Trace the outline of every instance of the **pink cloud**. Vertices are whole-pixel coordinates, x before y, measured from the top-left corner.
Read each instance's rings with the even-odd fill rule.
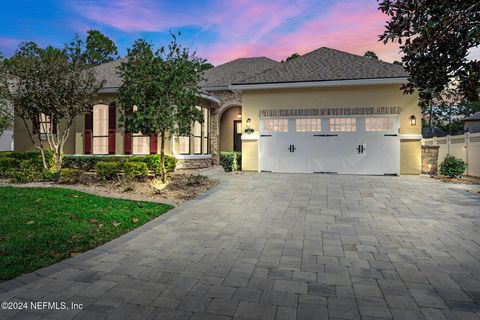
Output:
[[[303,54],[323,46],[330,47],[362,55],[367,50],[375,51],[382,60],[389,61],[399,59],[398,48],[396,44],[385,45],[378,41],[378,35],[382,33],[387,17],[377,10],[376,6],[369,6],[356,2],[343,2],[334,6],[329,10],[320,14],[313,19],[305,22],[293,30],[282,33],[266,33],[259,38],[255,37],[255,41],[236,42],[226,38],[212,46],[201,46],[198,53],[205,55],[208,59],[217,63],[225,62],[239,57],[252,56],[267,56],[277,60],[285,59],[289,55],[295,52]]]
[[[377,10],[377,1],[340,1],[328,7],[315,0],[282,0],[272,1],[250,0],[208,0],[202,3],[178,4],[149,0],[124,0],[114,1],[104,0],[98,1],[82,0],[73,5],[76,11],[90,20],[127,32],[165,31],[169,29],[190,26],[198,28],[200,33],[207,31],[215,34],[215,40],[192,44],[197,47],[198,54],[217,64],[241,57],[254,56],[267,56],[277,60],[284,59],[293,52],[303,54],[320,47],[325,46],[360,54],[373,49],[383,60],[392,61],[398,58],[398,46],[390,44],[385,46],[378,41],[378,34],[382,33],[387,17]]]

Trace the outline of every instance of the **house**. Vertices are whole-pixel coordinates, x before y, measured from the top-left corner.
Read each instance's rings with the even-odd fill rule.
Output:
[[[478,112],[464,119],[464,131],[467,132],[476,133],[480,132],[480,112]]]
[[[298,58],[282,63],[263,57],[237,59],[206,71],[205,80],[199,84],[204,92],[199,98],[198,105],[205,115],[204,124],[193,123],[191,137],[172,137],[166,148],[166,152],[177,157],[181,166],[191,168],[218,164],[218,154],[222,151],[242,151],[242,169],[254,171],[355,174],[419,174],[421,167],[421,120],[417,95],[404,95],[399,86],[407,81],[407,75],[401,66],[359,56],[328,48],[320,48]],[[127,132],[118,124],[120,115],[115,105],[115,97],[122,80],[116,71],[122,60],[117,60],[97,67],[98,77],[106,82],[91,113],[77,119],[71,136],[66,144],[65,152],[69,154],[144,154],[159,153],[158,137],[149,137]],[[20,122],[15,122],[16,151],[31,148]]]
[[[13,121],[10,126],[0,134],[0,151],[11,151],[14,149],[14,145],[13,132],[14,134],[13,125]],[[3,112],[6,115],[9,115],[9,119],[13,113],[10,108],[5,111],[0,110],[0,116],[4,115]],[[7,106],[8,109],[11,106]]]

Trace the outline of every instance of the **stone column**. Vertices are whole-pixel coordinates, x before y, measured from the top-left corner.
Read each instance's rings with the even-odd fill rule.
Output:
[[[421,155],[422,163],[422,173],[425,174],[429,174],[436,175],[438,172],[438,158],[439,150],[440,146],[434,145],[422,145],[422,151]]]

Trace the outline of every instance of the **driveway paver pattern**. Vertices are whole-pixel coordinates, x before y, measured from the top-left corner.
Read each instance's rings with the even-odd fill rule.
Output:
[[[0,284],[0,300],[13,302],[52,301],[83,304],[83,310],[0,310],[1,319],[268,319],[480,319],[480,198],[452,185],[420,177],[386,177],[248,173],[244,174],[220,174],[221,184],[213,191],[187,202],[163,216],[101,247],[40,270]]]

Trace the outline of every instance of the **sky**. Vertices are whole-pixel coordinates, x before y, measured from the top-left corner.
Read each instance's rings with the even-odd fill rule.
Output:
[[[41,46],[51,45],[61,46],[77,33],[83,38],[89,29],[99,30],[116,42],[121,56],[125,55],[136,39],[143,38],[158,47],[167,44],[170,32],[181,32],[180,42],[215,65],[243,57],[264,56],[280,61],[295,52],[303,54],[321,47],[329,47],[362,55],[367,50],[375,51],[381,60],[392,62],[400,58],[398,45],[379,42],[377,36],[383,32],[387,16],[377,10],[378,4],[376,0],[210,0],[199,1],[191,0],[96,0],[16,0],[3,2],[0,14],[0,50],[6,57],[12,54],[21,41],[35,41]]]

